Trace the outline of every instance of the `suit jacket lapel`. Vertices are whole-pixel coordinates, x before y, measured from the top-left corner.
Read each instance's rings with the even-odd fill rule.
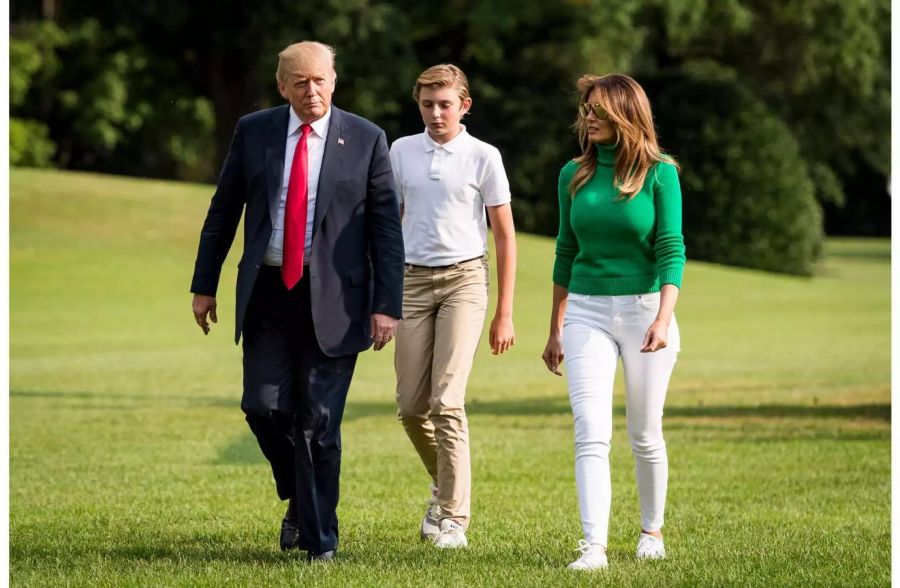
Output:
[[[289,116],[289,104],[275,110],[270,119],[265,141],[265,163],[266,193],[272,225],[275,224],[284,174],[284,162]]]
[[[336,190],[336,186],[342,175],[345,159],[346,143],[349,139],[344,118],[342,111],[333,106],[332,111],[317,189],[313,235],[318,229],[327,211]]]

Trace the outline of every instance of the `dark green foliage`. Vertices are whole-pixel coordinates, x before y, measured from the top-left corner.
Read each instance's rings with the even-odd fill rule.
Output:
[[[136,175],[212,181],[227,149],[235,121],[246,113],[283,103],[273,80],[278,50],[297,40],[317,39],[338,49],[335,104],[374,120],[393,138],[422,131],[422,122],[409,94],[416,75],[427,66],[452,61],[469,75],[475,105],[466,120],[472,134],[498,147],[503,155],[513,192],[514,212],[518,229],[550,235],[557,231],[556,181],[559,168],[578,152],[570,127],[575,113],[574,81],[584,73],[624,72],[643,80],[670,71],[684,78],[729,80],[741,83],[778,137],[776,144],[793,142],[804,176],[827,213],[827,230],[845,234],[888,234],[889,94],[889,1],[777,0],[728,0],[724,2],[649,0],[482,1],[456,0],[330,0],[322,3],[150,0],[139,3],[112,3],[99,0],[34,5],[15,0],[11,3],[11,115],[16,122],[10,138],[14,165],[43,165],[49,158],[60,167]],[[698,117],[692,98],[671,94],[667,115],[672,119]],[[711,133],[730,132],[750,115],[734,113],[731,122],[696,120]],[[746,147],[732,144],[730,136],[708,137],[719,150],[706,166]],[[799,259],[810,244],[768,242],[767,251],[787,246],[776,258]],[[758,167],[751,176],[778,191],[793,184]],[[772,265],[756,255],[715,259],[757,268]],[[719,190],[708,173],[693,180],[699,193]],[[670,143],[673,154],[695,163],[697,157]],[[789,263],[790,271],[809,272],[810,260]],[[766,215],[749,224],[767,225]]]
[[[52,158],[56,148],[54,143],[49,139],[47,126],[37,121],[10,118],[10,134],[9,155],[10,165],[17,166],[40,167],[52,167]]]
[[[32,39],[10,38],[10,107],[15,110],[20,110],[25,102],[31,87],[41,71],[52,70],[53,51],[64,35],[62,31],[50,23],[38,27]],[[57,146],[49,137],[49,129],[42,121],[11,117],[10,122],[10,164],[14,166],[50,167]]]
[[[684,228],[687,251],[690,258],[781,272],[810,275],[822,244],[822,215],[814,195],[814,188],[797,142],[784,123],[738,82],[722,79],[693,79],[678,75],[640,79],[647,90],[654,108],[663,147],[676,155],[682,167],[681,178],[684,195]]]
[[[659,66],[684,70],[711,63],[728,70],[780,117],[798,140],[803,158],[807,161],[817,197],[829,213],[829,226],[845,234],[889,234],[889,199],[885,187],[890,168],[890,0],[862,0],[839,2],[832,0],[731,0],[723,2],[665,1],[651,0],[644,15],[653,34],[648,37],[647,52],[654,54],[649,71]],[[841,216],[865,221],[846,224]],[[879,175],[880,181],[857,181]]]
[[[153,60],[152,48],[145,47],[127,27],[108,27],[90,17],[66,28],[50,21],[18,23],[13,27],[11,38],[11,109],[15,120],[22,118],[11,130],[11,162],[15,165],[48,165],[52,155],[59,166],[146,176],[174,176],[185,179],[208,179],[212,172],[211,162],[213,121],[210,101],[202,96],[179,95],[177,82],[159,74],[170,65]]]

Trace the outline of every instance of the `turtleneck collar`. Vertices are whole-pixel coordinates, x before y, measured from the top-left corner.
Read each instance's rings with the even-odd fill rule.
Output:
[[[595,146],[597,153],[597,160],[599,164],[610,166],[614,165],[616,154],[618,148],[616,144],[612,143],[607,144],[603,143],[596,143]]]

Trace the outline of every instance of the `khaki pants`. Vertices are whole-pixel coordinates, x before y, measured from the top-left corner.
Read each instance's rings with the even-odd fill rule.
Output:
[[[395,341],[398,416],[437,488],[442,518],[451,518],[467,526],[470,515],[471,472],[468,429],[464,406],[465,389],[483,327],[488,301],[488,265],[485,257],[444,268],[407,267],[404,278],[403,319],[400,323]]]

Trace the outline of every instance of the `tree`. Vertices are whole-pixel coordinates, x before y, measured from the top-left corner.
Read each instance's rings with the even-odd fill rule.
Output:
[[[689,72],[716,70],[742,82],[785,122],[799,142],[819,199],[833,213],[844,207],[882,210],[880,234],[888,232],[889,201],[886,191],[889,162],[890,76],[889,59],[890,33],[890,3],[886,0],[799,0],[787,3],[768,0],[728,0],[716,3],[703,0],[653,0],[639,16],[648,30],[648,54],[653,57],[644,72],[676,67]],[[852,178],[881,176],[880,189],[872,190],[873,182],[866,182],[864,186]]]
[[[107,27],[92,18],[64,28],[53,21],[18,22],[12,31],[11,48],[15,48],[11,62],[13,76],[11,109],[14,116],[39,121],[49,129],[49,136],[56,145],[56,163],[62,167],[151,176],[174,176],[181,166],[193,159],[200,168],[199,154],[209,150],[208,141],[212,122],[203,112],[209,101],[196,97],[190,102],[160,92],[156,84],[165,79],[165,65],[152,59],[126,27]],[[12,140],[21,135],[39,146],[41,133],[33,124],[27,131],[13,129]],[[197,179],[197,173],[188,170],[178,176]],[[158,140],[138,143],[154,137]],[[28,163],[13,159],[14,164]]]
[[[689,258],[809,276],[821,251],[823,234],[821,209],[814,196],[814,188],[797,141],[782,120],[740,82],[723,78],[695,77],[676,72],[639,79],[653,102],[663,147],[677,155],[681,166],[685,242]]]
[[[64,11],[65,18],[74,22],[95,17],[108,26],[123,26],[132,32],[153,61],[168,65],[168,71],[157,72],[158,80],[172,83],[175,96],[182,98],[208,97],[213,104],[216,162],[224,161],[235,122],[242,115],[283,102],[274,85],[278,52],[290,43],[305,39],[314,39],[334,45],[343,54],[354,58],[337,60],[339,79],[336,101],[352,97],[347,104],[371,116],[396,113],[395,74],[404,56],[403,15],[388,2],[337,0],[315,4],[277,0],[263,4],[233,1],[219,2],[204,0],[187,4],[174,0],[150,0],[140,3],[109,3],[97,0],[84,0]]]
[[[237,117],[282,102],[274,81],[277,51],[295,41],[312,38],[333,45],[338,50],[335,104],[368,117],[385,129],[389,139],[420,131],[423,125],[409,95],[416,75],[427,66],[451,61],[469,75],[475,106],[466,121],[474,135],[500,147],[511,181],[517,225],[527,231],[555,234],[555,186],[559,168],[578,151],[570,128],[576,113],[574,82],[582,73],[626,72],[642,80],[673,72],[680,79],[731,82],[743,87],[799,146],[804,173],[829,216],[828,226],[836,230],[886,232],[889,94],[889,5],[887,0],[798,0],[789,4],[772,0],[566,0],[556,3],[516,0],[448,0],[438,3],[415,0],[327,0],[314,4],[275,0],[265,3],[153,0],[137,3],[109,3],[98,0],[30,2],[12,1],[12,43],[24,40],[39,48],[40,60],[11,59],[11,93],[26,91],[26,99],[11,106],[14,120],[32,120],[31,128],[17,124],[11,137],[41,137],[37,125],[47,127],[58,165],[106,172],[210,180],[224,158]],[[52,14],[59,38],[34,33],[39,25],[25,23]],[[666,116],[693,113],[693,103],[673,95]],[[47,159],[47,149],[26,156]],[[692,187],[702,194],[709,189],[699,182]],[[777,130],[781,146],[790,142]]]
[[[38,72],[48,67],[48,61],[53,60],[53,50],[64,38],[63,32],[49,22],[32,38],[12,38],[10,42],[10,108],[15,111],[21,111]],[[50,139],[48,126],[43,121],[12,116],[10,120],[10,165],[41,167],[49,166],[56,151],[56,144]]]

